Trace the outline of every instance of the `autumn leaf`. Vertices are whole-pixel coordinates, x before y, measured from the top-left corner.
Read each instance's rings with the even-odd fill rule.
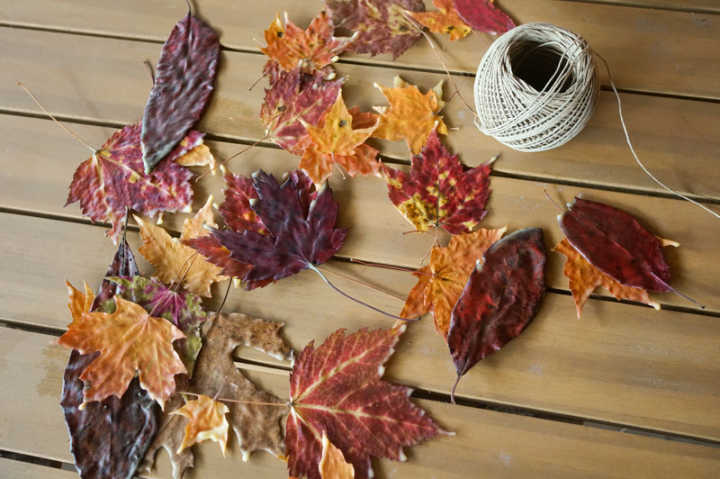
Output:
[[[317,125],[339,95],[342,83],[340,79],[331,81],[323,79],[321,74],[308,75],[296,68],[289,72],[279,71],[277,78],[271,82],[271,87],[265,90],[265,98],[260,112],[260,116],[266,129],[266,135],[270,140],[291,153],[301,156],[310,141],[305,125]]]
[[[321,126],[304,125],[311,140],[304,153],[299,166],[312,179],[315,184],[321,184],[330,176],[334,164],[341,165],[351,177],[360,174],[369,174],[379,172],[380,164],[376,159],[378,151],[365,143],[377,127],[377,122],[369,127],[365,128],[353,128],[353,117],[346,107],[340,91],[337,99],[324,118]]]
[[[414,85],[407,83],[396,75],[393,87],[383,87],[377,84],[374,85],[385,95],[389,103],[389,107],[374,107],[381,114],[379,124],[372,136],[389,140],[405,140],[413,154],[419,154],[433,130],[441,134],[447,134],[447,128],[442,118],[438,113],[444,106],[442,99],[442,80],[435,87],[424,94]]]
[[[229,424],[225,416],[229,411],[228,406],[205,395],[199,394],[196,400],[188,401],[183,407],[172,412],[169,414],[184,416],[187,420],[183,442],[177,452],[179,453],[183,450],[197,443],[207,440],[212,440],[219,443],[220,448],[224,457],[226,453]]]
[[[286,425],[286,444],[290,476],[318,479],[322,477],[319,469],[323,448],[322,439],[323,433],[342,452],[346,460],[353,465],[357,479],[372,478],[371,457],[384,457],[396,460],[404,460],[403,447],[409,447],[443,432],[426,413],[409,400],[410,389],[381,380],[385,363],[392,354],[399,338],[406,328],[403,323],[389,329],[372,331],[364,329],[351,334],[339,329],[317,348],[312,341],[300,354],[293,368],[290,379],[291,410]]]
[[[350,44],[348,50],[357,53],[368,53],[374,56],[383,53],[391,53],[394,59],[403,53],[421,38],[421,32],[408,16],[408,11],[424,11],[424,4],[422,0],[325,0],[334,27],[358,33],[358,37]]]
[[[346,462],[342,452],[329,441],[325,432],[323,432],[322,441],[322,450],[321,459],[319,465],[320,475],[321,479],[354,479],[355,476],[352,464]]]
[[[170,153],[199,119],[205,108],[213,89],[220,48],[218,35],[209,25],[189,13],[177,23],[163,46],[161,56],[157,64],[155,81],[146,104],[142,121],[142,154],[145,172],[149,172],[164,158]]]
[[[264,34],[267,46],[260,50],[273,61],[277,62],[282,69],[289,72],[297,68],[306,73],[313,73],[337,61],[338,57],[351,43],[357,35],[351,37],[339,38],[333,36],[333,28],[327,14],[323,11],[314,18],[306,30],[299,28],[290,20],[285,12],[285,26],[278,15]]]
[[[182,284],[187,290],[195,294],[207,297],[211,296],[211,284],[226,279],[220,267],[207,261],[193,249],[182,242],[210,234],[203,226],[218,226],[214,221],[212,207],[212,195],[205,204],[193,218],[186,219],[183,226],[183,232],[180,239],[173,238],[161,227],[155,225],[137,216],[133,216],[140,227],[140,233],[143,243],[138,251],[155,267],[155,275],[164,283],[170,285]]]
[[[151,174],[145,174],[143,167],[140,140],[140,125],[130,125],[114,133],[103,146],[89,159],[78,166],[70,185],[66,206],[79,200],[82,213],[93,221],[111,222],[112,228],[108,233],[116,244],[120,230],[129,209],[144,215],[151,217],[162,211],[172,212],[189,211],[193,196],[192,188],[189,181],[193,175],[191,171],[177,164],[176,160],[202,144],[202,134],[191,132],[188,137],[189,141],[183,141],[167,156],[167,160],[158,164]]]
[[[186,167],[207,167],[212,175],[216,175],[218,167],[217,162],[214,156],[211,152],[208,146],[198,142],[196,137],[199,135],[201,139],[203,134],[192,129],[185,138],[180,143],[180,147],[185,149],[190,148],[188,152],[174,160],[178,165]],[[195,145],[193,148],[189,145]]]
[[[149,393],[151,398],[163,405],[175,389],[175,374],[186,373],[186,369],[172,346],[173,341],[183,338],[184,334],[176,327],[164,319],[150,316],[142,307],[115,295],[115,309],[113,313],[90,312],[89,308],[95,296],[85,284],[85,295],[67,283],[70,301],[69,306],[73,319],[67,330],[58,340],[59,344],[78,350],[81,354],[100,353],[81,374],[80,378],[88,386],[84,393],[84,402],[101,401],[110,396],[122,397],[137,372],[141,387]]]
[[[451,40],[457,40],[467,36],[471,33],[472,28],[461,19],[452,0],[433,0],[433,5],[439,10],[430,12],[410,12],[409,14],[414,19],[434,33],[444,33],[449,34]]]
[[[454,235],[473,231],[486,214],[486,204],[490,194],[489,186],[492,161],[466,171],[456,155],[451,154],[442,144],[436,132],[432,131],[420,155],[414,155],[409,173],[386,166],[383,169],[388,186],[388,192],[390,199],[407,220],[419,231],[428,231],[439,226]]]
[[[453,0],[456,9],[461,19],[467,24],[475,30],[496,34],[504,33],[516,26],[512,19],[504,12],[494,5],[494,0]]]
[[[590,263],[571,245],[567,239],[563,239],[553,250],[566,256],[566,261],[563,272],[569,280],[569,287],[576,305],[578,319],[580,319],[583,307],[589,296],[598,286],[602,286],[606,289],[616,298],[620,300],[624,299],[648,304],[656,309],[660,309],[660,305],[650,299],[647,291],[641,288],[623,285],[608,275],[596,268]]]
[[[480,229],[473,233],[453,235],[447,247],[436,246],[432,248],[429,264],[413,273],[418,278],[418,282],[409,294],[401,314],[404,318],[415,318],[432,311],[434,318],[436,330],[446,339],[450,325],[452,311],[461,295],[470,274],[473,270],[478,260],[482,261],[485,251],[502,237],[507,228],[503,227],[499,229]]]
[[[447,339],[453,361],[457,371],[457,380],[450,394],[454,402],[455,388],[463,375],[479,361],[499,350],[512,339],[520,335],[536,314],[545,291],[544,273],[546,256],[542,230],[538,228],[529,228],[514,232],[494,244],[485,252],[483,261],[473,271],[452,313]]]

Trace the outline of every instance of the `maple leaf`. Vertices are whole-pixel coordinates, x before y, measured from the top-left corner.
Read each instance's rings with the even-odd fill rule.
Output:
[[[179,453],[183,450],[195,444],[209,439],[219,443],[220,448],[224,457],[226,453],[229,424],[225,416],[229,411],[228,406],[205,395],[199,394],[196,400],[188,401],[183,407],[172,412],[169,414],[183,416],[187,418],[187,424],[185,428],[185,433],[183,441],[177,452]]]
[[[205,108],[213,89],[220,48],[218,34],[204,22],[189,13],[176,24],[162,48],[162,52],[156,68],[156,78],[145,107],[142,123],[142,149],[145,171],[149,172],[174,149],[193,125],[197,122]]]
[[[350,44],[348,50],[358,53],[368,53],[374,56],[383,53],[391,53],[394,59],[403,53],[421,38],[421,32],[408,17],[407,11],[424,11],[424,4],[422,0],[325,0],[332,21],[335,28],[340,28],[358,33],[358,37]]]
[[[461,377],[479,361],[498,350],[521,333],[535,316],[545,291],[544,271],[546,256],[542,230],[538,228],[530,228],[514,232],[492,245],[484,254],[484,261],[474,269],[452,313],[447,339],[451,355],[457,371],[457,380],[450,395],[454,399],[455,389]]]
[[[439,10],[431,12],[409,12],[409,15],[432,32],[449,34],[450,40],[454,41],[465,37],[471,33],[472,28],[461,19],[452,0],[433,0],[433,5]]]
[[[167,156],[167,160],[159,164],[151,174],[145,174],[143,167],[140,140],[140,125],[129,125],[115,132],[102,147],[89,159],[79,165],[74,174],[69,190],[66,206],[79,200],[82,213],[93,221],[105,221],[111,223],[112,228],[108,233],[116,244],[122,224],[129,209],[151,217],[162,211],[174,212],[181,211],[189,211],[193,196],[193,192],[189,181],[193,175],[191,171],[177,164],[175,160],[202,144],[202,134],[191,133],[192,141],[182,142]]]
[[[468,278],[475,267],[477,260],[481,261],[486,250],[501,238],[507,228],[503,227],[499,229],[480,229],[476,232],[452,236],[447,247],[434,246],[431,251],[429,264],[413,273],[418,278],[418,282],[410,292],[400,316],[407,318],[418,317],[430,311],[433,313],[436,330],[446,339],[450,325],[452,311],[461,295]]]
[[[260,50],[273,61],[277,62],[281,68],[288,72],[298,68],[303,72],[310,73],[320,70],[337,61],[338,57],[357,36],[339,38],[333,36],[333,28],[326,13],[322,10],[311,22],[308,28],[304,30],[298,27],[285,15],[285,26],[281,20],[279,14],[264,33],[267,46]]]
[[[241,263],[252,265],[252,269],[242,278],[249,289],[286,277],[308,268],[312,269],[328,260],[341,248],[346,236],[346,230],[335,228],[338,206],[333,198],[331,189],[326,185],[317,192],[309,177],[300,171],[291,172],[281,185],[274,177],[260,170],[251,176],[257,199],[251,206],[267,230],[266,235],[247,229],[239,232],[231,230],[212,230],[213,237],[229,251],[232,259]]]
[[[190,149],[184,155],[174,159],[178,165],[186,167],[207,167],[212,175],[216,175],[218,167],[216,159],[212,154],[208,146],[203,144],[198,139],[198,135],[202,140],[203,134],[192,129],[185,138],[179,144],[182,149]],[[195,145],[194,147],[190,145]]]
[[[275,80],[271,82],[271,87],[265,90],[264,101],[259,114],[266,129],[266,136],[282,148],[296,155],[302,155],[310,140],[305,125],[316,125],[332,105],[340,93],[340,89],[343,82],[341,79],[330,81],[323,79],[321,74],[307,75],[297,68],[289,72],[280,71]]]
[[[204,225],[217,226],[213,218],[212,203],[213,199],[211,195],[205,204],[192,219],[185,219],[182,235],[180,239],[173,238],[161,227],[155,225],[137,216],[134,217],[139,226],[143,244],[139,249],[140,253],[154,266],[156,275],[163,283],[171,285],[182,284],[192,293],[207,297],[211,296],[211,284],[226,279],[220,267],[207,261],[193,249],[182,242],[209,234]]]
[[[403,447],[411,446],[442,432],[425,411],[410,402],[411,389],[380,380],[384,370],[383,365],[392,354],[399,338],[406,328],[405,324],[398,324],[391,329],[370,331],[366,329],[350,334],[341,329],[332,334],[324,343],[316,348],[313,342],[309,343],[295,362],[290,378],[291,409],[286,426],[286,442],[289,472],[292,476],[320,479],[319,463],[322,457],[322,434],[327,434],[329,440],[342,451],[347,461],[352,464],[358,479],[366,479],[372,476],[370,460],[372,456],[404,461]]]
[[[438,113],[444,106],[442,99],[442,80],[435,87],[424,94],[414,85],[408,83],[396,75],[393,87],[384,87],[374,84],[385,96],[390,104],[390,107],[374,107],[381,115],[377,129],[373,133],[374,137],[390,140],[405,140],[413,154],[419,153],[433,130],[441,134],[447,134],[447,128],[442,118]]]
[[[173,341],[183,338],[184,334],[176,327],[164,319],[150,316],[142,307],[115,295],[115,309],[113,313],[90,312],[88,306],[94,301],[94,295],[86,284],[85,295],[67,283],[70,299],[69,306],[73,319],[67,330],[58,340],[59,344],[78,350],[82,354],[101,352],[79,376],[88,386],[84,393],[85,402],[100,401],[112,395],[121,398],[137,373],[141,387],[149,393],[150,397],[162,405],[175,390],[175,374],[186,373],[186,368],[172,346]]]
[[[319,467],[320,475],[321,479],[354,479],[355,476],[352,464],[346,462],[342,452],[329,441],[325,432],[323,432],[322,441],[322,452]]]
[[[516,26],[512,19],[504,12],[494,5],[494,0],[453,0],[458,14],[463,21],[475,30],[496,34],[503,33],[515,27]]]
[[[485,216],[487,212],[485,207],[490,194],[489,186],[492,161],[466,171],[456,155],[452,155],[442,144],[436,132],[432,131],[420,155],[413,156],[410,173],[384,166],[383,170],[388,186],[389,198],[408,221],[419,231],[426,231],[439,226],[453,234],[471,232]]]
[[[602,286],[606,289],[616,298],[620,300],[625,299],[644,303],[660,310],[660,305],[650,299],[647,291],[641,288],[623,285],[608,275],[596,268],[583,257],[570,243],[567,239],[564,239],[553,249],[567,257],[563,272],[569,279],[569,287],[576,305],[578,319],[580,319],[583,307],[589,296],[598,286]]]
[[[377,127],[377,122],[368,128],[353,129],[353,117],[347,109],[340,91],[338,92],[337,99],[325,116],[322,122],[322,126],[305,125],[311,141],[305,150],[299,166],[312,179],[315,184],[321,184],[330,176],[334,163],[342,166],[351,177],[359,174],[369,174],[378,172],[380,164],[376,159],[378,151],[365,143]],[[367,121],[367,117],[363,115],[362,120]]]

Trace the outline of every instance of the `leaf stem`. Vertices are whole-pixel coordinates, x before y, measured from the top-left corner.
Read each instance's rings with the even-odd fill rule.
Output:
[[[223,299],[215,314],[216,318],[220,313],[225,304],[228,297],[229,293],[232,283],[232,279],[228,279],[228,285],[224,294]]]
[[[456,380],[453,385],[451,389],[450,396],[451,402],[454,406],[456,404],[455,397],[455,392],[458,385],[460,381],[462,376],[458,373]]]
[[[223,398],[215,398],[215,400],[223,402],[243,404],[258,405],[264,406],[285,407],[289,408],[290,407],[289,403],[280,403],[266,402],[243,400],[239,400],[227,398]],[[201,396],[202,394],[195,393],[187,391],[177,391],[178,393],[183,394],[191,395],[197,397]]]
[[[654,272],[649,273],[659,282],[669,289],[671,291],[681,297],[685,299],[694,304],[701,309],[706,309],[706,306],[700,303],[696,300],[686,294],[681,292],[674,288],[670,285],[657,276]]]
[[[348,274],[343,273],[334,269],[328,269],[327,267],[323,269],[327,273],[333,274],[342,278],[355,282],[375,291],[379,292],[391,297],[395,298],[404,302],[405,298],[402,296],[375,285],[369,282],[360,279]]]
[[[418,270],[415,268],[377,263],[369,262],[354,258],[348,258],[351,263],[359,264],[365,266],[377,268],[401,271],[413,273]]]

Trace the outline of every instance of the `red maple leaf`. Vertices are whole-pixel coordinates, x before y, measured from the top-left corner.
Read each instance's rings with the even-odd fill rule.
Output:
[[[295,477],[321,478],[318,466],[322,456],[322,441],[323,433],[342,452],[346,460],[355,467],[355,479],[366,479],[372,476],[370,457],[384,457],[396,460],[404,460],[402,448],[414,445],[443,432],[424,411],[409,401],[411,389],[383,381],[384,364],[394,351],[394,347],[407,326],[403,324],[386,330],[363,330],[350,334],[341,329],[332,334],[317,348],[312,341],[299,355],[290,377],[291,410],[286,427],[286,445],[289,473]]]
[[[175,25],[163,47],[161,56],[156,68],[157,74],[145,108],[142,124],[142,148],[145,171],[149,172],[164,158],[168,155],[198,120],[204,110],[213,89],[220,47],[217,33],[208,25],[189,13]]]
[[[504,12],[494,5],[494,0],[454,0],[456,10],[463,21],[469,25],[475,30],[496,34],[504,33],[516,26],[512,19]]]
[[[388,184],[388,190],[390,199],[406,218],[420,231],[426,231],[435,227],[441,227],[453,234],[471,232],[485,216],[487,212],[485,208],[490,192],[489,181],[491,162],[465,171],[457,155],[451,154],[441,143],[437,131],[433,130],[420,154],[413,157],[411,169],[409,173],[385,166],[384,170]]]
[[[79,200],[82,213],[93,221],[105,221],[111,223],[112,227],[108,234],[116,242],[123,221],[129,209],[148,216],[153,216],[161,211],[189,211],[193,196],[193,192],[189,180],[193,175],[191,171],[176,164],[174,160],[191,150],[202,142],[203,134],[192,130],[159,165],[149,175],[144,172],[140,142],[140,125],[130,125],[114,133],[101,148],[89,159],[79,165],[75,172],[70,186],[66,206]]]

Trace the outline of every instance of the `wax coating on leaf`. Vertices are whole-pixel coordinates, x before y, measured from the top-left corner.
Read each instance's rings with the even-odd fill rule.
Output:
[[[502,34],[516,26],[513,20],[503,11],[494,5],[494,0],[453,0],[457,11],[461,19],[475,30],[495,34]]]
[[[546,256],[542,230],[538,228],[530,228],[514,232],[497,242],[486,251],[483,263],[473,271],[453,311],[447,339],[451,355],[457,371],[458,379],[479,361],[500,349],[524,330],[536,314],[545,291],[544,273]]]
[[[142,149],[145,171],[149,172],[164,158],[169,154],[198,120],[205,108],[213,89],[220,48],[218,35],[213,29],[200,19],[189,13],[176,24],[162,48],[161,56],[156,68],[156,78],[145,107],[142,123]]]
[[[461,19],[455,7],[453,0],[433,0],[433,5],[439,10],[428,12],[411,12],[410,15],[414,19],[434,33],[445,33],[449,35],[451,40],[458,40],[470,34],[473,29]]]

